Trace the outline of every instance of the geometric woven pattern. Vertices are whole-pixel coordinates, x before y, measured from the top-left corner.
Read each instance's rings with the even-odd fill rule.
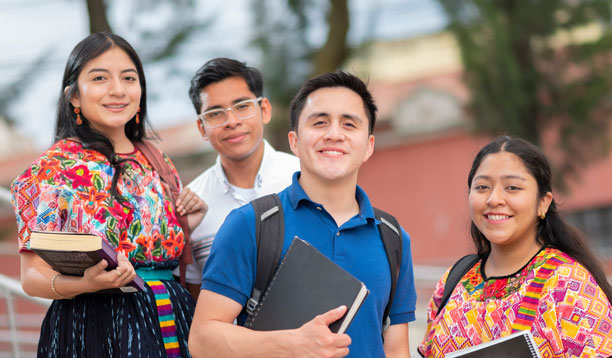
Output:
[[[542,357],[582,357],[597,358],[610,357],[612,353],[612,308],[606,296],[586,269],[567,255],[555,249],[547,248],[542,250],[524,267],[513,275],[496,278],[485,278],[479,261],[463,278],[440,313],[436,318],[437,306],[440,302],[448,271],[437,284],[427,310],[427,333],[418,350],[426,357],[442,358],[447,353],[483,343],[509,335],[521,312],[532,315],[531,331]],[[539,299],[529,299],[534,296],[533,287],[540,287]],[[536,304],[526,307],[526,300]],[[548,278],[540,282],[543,276]]]
[[[167,197],[164,193],[159,176],[151,167],[144,156],[138,151],[128,154],[119,154],[119,158],[127,160],[122,164],[125,173],[118,179],[117,190],[128,202],[123,206],[109,193],[114,171],[105,156],[97,152],[84,149],[80,143],[69,140],[61,140],[55,144],[40,157],[20,176],[12,184],[13,205],[16,213],[20,251],[29,250],[29,239],[31,230],[88,232],[97,234],[105,239],[119,252],[123,252],[136,267],[149,267],[170,268],[176,266],[184,245],[183,232]],[[169,165],[174,169],[172,163],[165,157]]]

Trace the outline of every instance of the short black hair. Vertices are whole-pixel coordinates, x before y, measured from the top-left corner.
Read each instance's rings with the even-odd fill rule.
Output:
[[[216,58],[208,61],[200,68],[197,71],[192,79],[189,91],[189,95],[197,114],[200,114],[202,105],[201,94],[202,89],[209,85],[226,79],[232,77],[240,77],[244,79],[247,84],[250,91],[257,97],[263,96],[263,80],[261,72],[255,68],[246,66],[246,62],[242,62],[228,58]]]
[[[377,112],[377,107],[372,96],[364,82],[356,76],[344,71],[337,71],[321,74],[311,79],[305,83],[293,99],[290,106],[290,118],[292,131],[296,131],[298,126],[299,117],[304,107],[305,102],[308,96],[313,92],[321,88],[340,87],[348,88],[360,96],[363,102],[365,111],[368,117],[369,123],[369,134],[373,133]]]

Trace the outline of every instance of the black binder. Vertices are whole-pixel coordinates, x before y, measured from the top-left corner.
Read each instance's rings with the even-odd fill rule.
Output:
[[[493,357],[498,358],[542,358],[530,331],[519,331],[502,338],[461,350],[446,354],[446,358],[457,358],[461,357],[466,358],[489,358]]]

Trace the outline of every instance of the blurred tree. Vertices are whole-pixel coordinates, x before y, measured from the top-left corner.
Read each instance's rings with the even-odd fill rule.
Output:
[[[439,0],[449,18],[449,28],[458,41],[465,69],[465,80],[471,91],[472,99],[469,107],[476,130],[495,135],[506,133],[517,135],[537,144],[544,144],[557,170],[559,188],[563,189],[568,177],[577,175],[579,169],[609,151],[612,80],[612,62],[611,0],[531,0]]]
[[[45,62],[49,57],[51,53],[51,47],[42,52],[33,62],[29,64],[23,72],[11,83],[1,88],[0,89],[0,121],[5,121],[10,127],[16,122],[10,112],[10,105],[16,101],[27,88],[28,84],[33,83],[34,78],[38,75]]]
[[[265,2],[258,0],[252,0],[251,5],[254,18],[254,34],[252,43],[259,49],[262,55],[259,68],[264,75],[266,96],[273,102],[274,108],[273,119],[267,131],[269,140],[279,149],[288,150],[287,134],[290,129],[288,117],[288,109],[290,101],[305,80],[319,74],[340,69],[350,54],[347,38],[350,23],[348,0],[288,0],[284,2]],[[326,29],[325,43],[321,44],[313,43],[312,38],[316,38],[321,29]]]
[[[103,31],[112,32],[112,28],[110,26],[107,18],[106,9],[106,5],[104,0],[86,0],[89,19],[90,19],[90,33],[100,32]]]
[[[175,56],[179,50],[181,45],[187,41],[190,37],[199,31],[204,30],[210,25],[212,18],[200,19],[196,18],[196,9],[197,5],[194,0],[175,0],[171,1],[151,0],[134,1],[128,4],[117,1],[113,2],[102,0],[85,0],[87,4],[90,27],[90,33],[102,31],[113,31],[108,19],[109,6],[125,6],[129,16],[122,18],[118,16],[112,19],[123,29],[124,27],[138,39],[133,45],[138,48],[142,62],[157,62]],[[149,21],[153,15],[157,21]]]

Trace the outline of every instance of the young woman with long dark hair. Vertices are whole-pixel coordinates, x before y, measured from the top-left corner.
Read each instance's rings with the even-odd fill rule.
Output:
[[[46,357],[188,357],[187,340],[195,303],[187,291],[174,280],[171,271],[176,266],[185,244],[184,233],[178,221],[178,215],[186,215],[191,229],[200,222],[206,211],[206,204],[188,189],[182,190],[176,202],[176,210],[157,173],[145,156],[133,144],[144,139],[147,116],[145,77],[141,62],[133,48],[121,37],[108,33],[96,33],[85,38],[74,48],[67,61],[58,103],[55,143],[12,183],[13,203],[17,216],[21,261],[21,279],[24,290],[30,295],[54,299],[42,324],[38,355]],[[105,260],[87,269],[82,277],[61,275],[30,250],[31,230],[84,232],[97,234],[114,247],[118,255],[118,267],[110,271],[105,270],[108,264]],[[93,293],[105,289],[121,287],[130,282],[138,272],[146,280],[145,290],[137,293],[113,294]],[[178,186],[180,181],[169,158],[162,156],[174,172]]]
[[[461,278],[444,306],[440,308],[448,271],[437,284],[427,312],[427,331],[418,351],[425,357],[441,357],[450,352],[498,339],[519,330],[530,330],[543,357],[582,357],[601,358],[612,356],[612,313],[611,308],[612,290],[604,271],[581,233],[566,223],[559,214],[552,192],[552,178],[549,162],[540,149],[524,140],[503,135],[482,148],[475,158],[468,177],[471,235],[477,250],[478,260]]]

